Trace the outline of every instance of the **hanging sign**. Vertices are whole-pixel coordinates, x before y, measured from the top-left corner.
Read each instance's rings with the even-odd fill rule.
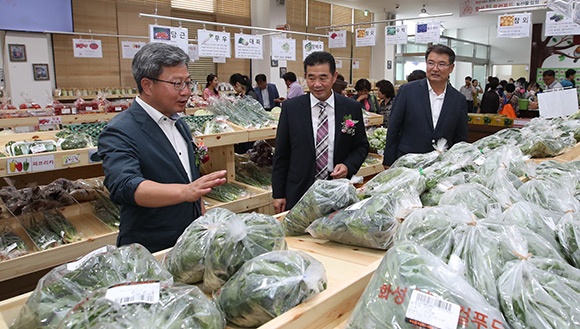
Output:
[[[188,29],[186,28],[175,27],[155,25],[151,24],[149,27],[149,34],[150,42],[159,42],[168,44],[179,47],[186,53],[188,49]]]
[[[213,57],[213,63],[226,63],[226,58],[224,57]]]
[[[231,49],[230,34],[227,32],[220,32],[202,29],[197,30],[198,42],[198,49],[200,57],[220,57],[231,58]]]
[[[474,15],[478,14],[478,11],[482,9],[497,8],[501,8],[510,9],[515,7],[524,6],[530,6],[544,4],[546,3],[546,0],[516,0],[518,1],[510,0],[478,0],[474,1],[460,1],[460,16],[467,16]]]
[[[324,46],[323,42],[319,41],[303,40],[302,44],[303,56],[303,60],[310,54],[313,52],[318,51],[322,51],[324,50]]]
[[[502,15],[498,16],[498,21],[497,38],[514,38],[529,37],[531,28],[531,13],[525,13],[521,14],[510,14]]]
[[[566,17],[562,14],[552,11],[547,11],[546,15],[544,27],[545,28],[544,33],[545,36],[550,36],[573,35],[580,35],[580,25],[576,23],[570,18]]]
[[[343,67],[342,62],[342,60],[338,59],[335,60],[335,65],[337,69],[341,69]]]
[[[121,43],[122,45],[122,58],[127,59],[133,59],[135,55],[146,43],[144,42],[123,41],[122,41]]]
[[[372,27],[374,28],[368,28],[356,29],[356,47],[371,46],[375,46],[376,44],[376,28]]]
[[[102,51],[102,47],[101,40],[89,39],[72,39],[73,43],[73,49],[74,57],[83,58],[103,58]]]
[[[427,23],[418,23],[416,27],[415,42],[418,43],[438,43],[440,40],[440,22],[429,22]]]
[[[236,33],[234,38],[235,46],[235,58],[252,59],[263,59],[263,35],[251,35],[239,33]]]
[[[272,59],[279,60],[289,60],[296,61],[296,40],[288,38],[271,38],[271,47]]]
[[[407,29],[407,25],[398,25],[396,26],[389,26],[385,27],[385,35],[386,39],[385,40],[386,44],[406,44],[408,39]]]
[[[187,53],[190,58],[190,59],[193,63],[195,60],[199,60],[198,49],[198,45],[194,44],[188,44],[188,49]]]
[[[360,61],[356,60],[352,60],[352,69],[359,69],[360,65],[359,66]]]
[[[347,32],[344,30],[339,30],[337,31],[331,31],[328,33],[329,39],[329,48],[345,48],[347,43]]]

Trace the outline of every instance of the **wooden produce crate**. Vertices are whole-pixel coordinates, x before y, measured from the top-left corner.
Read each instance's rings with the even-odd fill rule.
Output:
[[[363,116],[365,126],[382,126],[384,121],[384,119],[383,115],[378,114],[374,113],[368,113],[368,115]]]
[[[0,281],[4,281],[41,270],[57,266],[84,255],[89,252],[102,246],[116,243],[117,233],[112,231],[103,223],[92,214],[92,204],[88,203],[58,208],[84,238],[80,241],[71,243],[46,250],[33,252],[23,256],[0,262]],[[21,227],[16,232],[22,233],[26,236],[25,230]]]
[[[234,130],[233,132],[227,132],[216,134],[212,134],[196,136],[195,139],[198,141],[202,141],[206,147],[210,148],[215,147],[232,145],[238,143],[247,142],[247,131],[240,127],[239,126],[230,124]]]
[[[4,119],[0,120],[0,128],[6,128],[26,126],[38,126],[48,118],[55,124],[68,124],[91,123],[101,121],[110,121],[117,113],[93,113],[91,114],[79,114],[71,115],[49,116],[42,116],[28,117]]]
[[[369,153],[368,157],[372,157],[378,160],[379,162],[375,164],[366,166],[367,167],[361,167],[359,170],[355,175],[365,177],[379,173],[384,170],[384,168],[382,164],[383,158],[383,157],[377,154]]]
[[[271,191],[267,191],[256,187],[239,182],[233,181],[229,182],[248,191],[248,195],[237,200],[229,202],[223,202],[209,198],[204,196],[202,201],[206,202],[206,209],[210,209],[216,207],[221,207],[236,213],[245,212],[253,210],[270,205],[272,202]]]
[[[60,151],[32,154],[12,157],[0,158],[0,176],[6,176],[27,174],[78,167],[92,165],[99,162],[91,161],[90,156],[97,151],[97,147],[91,147],[87,148]],[[13,169],[10,164],[15,164]]]
[[[275,139],[277,130],[277,125],[272,125],[274,126],[263,127],[265,128],[253,129],[249,129],[247,130],[248,134],[248,141],[253,142],[253,141],[262,140]]]

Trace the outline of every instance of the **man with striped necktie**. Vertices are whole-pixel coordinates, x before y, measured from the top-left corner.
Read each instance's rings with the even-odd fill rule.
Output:
[[[350,178],[359,170],[368,153],[369,145],[366,135],[360,104],[354,100],[333,92],[332,88],[337,76],[334,57],[329,52],[313,52],[304,61],[305,76],[310,93],[285,101],[278,125],[272,177],[272,185],[275,211],[278,213],[293,207],[316,179],[329,179]]]

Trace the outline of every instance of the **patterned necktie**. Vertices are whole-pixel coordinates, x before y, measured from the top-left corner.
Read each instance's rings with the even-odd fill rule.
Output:
[[[319,113],[317,131],[316,142],[315,146],[316,150],[316,172],[315,179],[326,179],[328,174],[327,168],[328,162],[328,117],[326,113],[326,102],[319,102],[317,105],[319,109]]]

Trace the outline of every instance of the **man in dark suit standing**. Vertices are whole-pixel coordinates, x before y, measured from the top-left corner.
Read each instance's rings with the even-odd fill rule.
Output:
[[[257,87],[254,87],[254,91],[257,95],[257,99],[262,105],[266,111],[271,111],[272,107],[279,106],[281,101],[276,85],[271,83],[267,83],[267,77],[263,74],[258,74],[255,78],[256,84],[257,82]]]
[[[295,205],[316,179],[329,179],[350,178],[357,172],[367,156],[369,145],[366,135],[360,104],[354,100],[333,92],[332,88],[337,76],[334,57],[329,52],[313,52],[304,61],[305,76],[310,93],[285,101],[278,125],[272,177],[274,207],[277,213],[290,209]]]
[[[200,197],[210,192],[211,188],[225,183],[225,171],[214,172],[200,177],[199,167],[201,154],[196,146],[187,126],[177,114],[184,111],[193,83],[187,70],[188,56],[178,47],[160,43],[149,43],[139,50],[132,61],[132,72],[137,84],[139,94],[129,108],[112,119],[100,135],[98,153],[103,162],[106,185],[114,202],[121,205],[121,223],[117,242],[119,246],[134,243],[140,243],[152,252],[172,247],[188,225],[205,212]]]
[[[445,138],[449,147],[458,142],[467,141],[468,132],[467,117],[468,112],[466,98],[448,83],[448,78],[454,67],[455,53],[451,48],[441,45],[435,45],[428,48],[425,56],[427,66],[426,79],[410,82],[401,86],[398,92],[393,105],[387,133],[383,164],[386,167],[390,166],[395,160],[407,153],[426,153],[434,150],[433,146],[440,138]]]

